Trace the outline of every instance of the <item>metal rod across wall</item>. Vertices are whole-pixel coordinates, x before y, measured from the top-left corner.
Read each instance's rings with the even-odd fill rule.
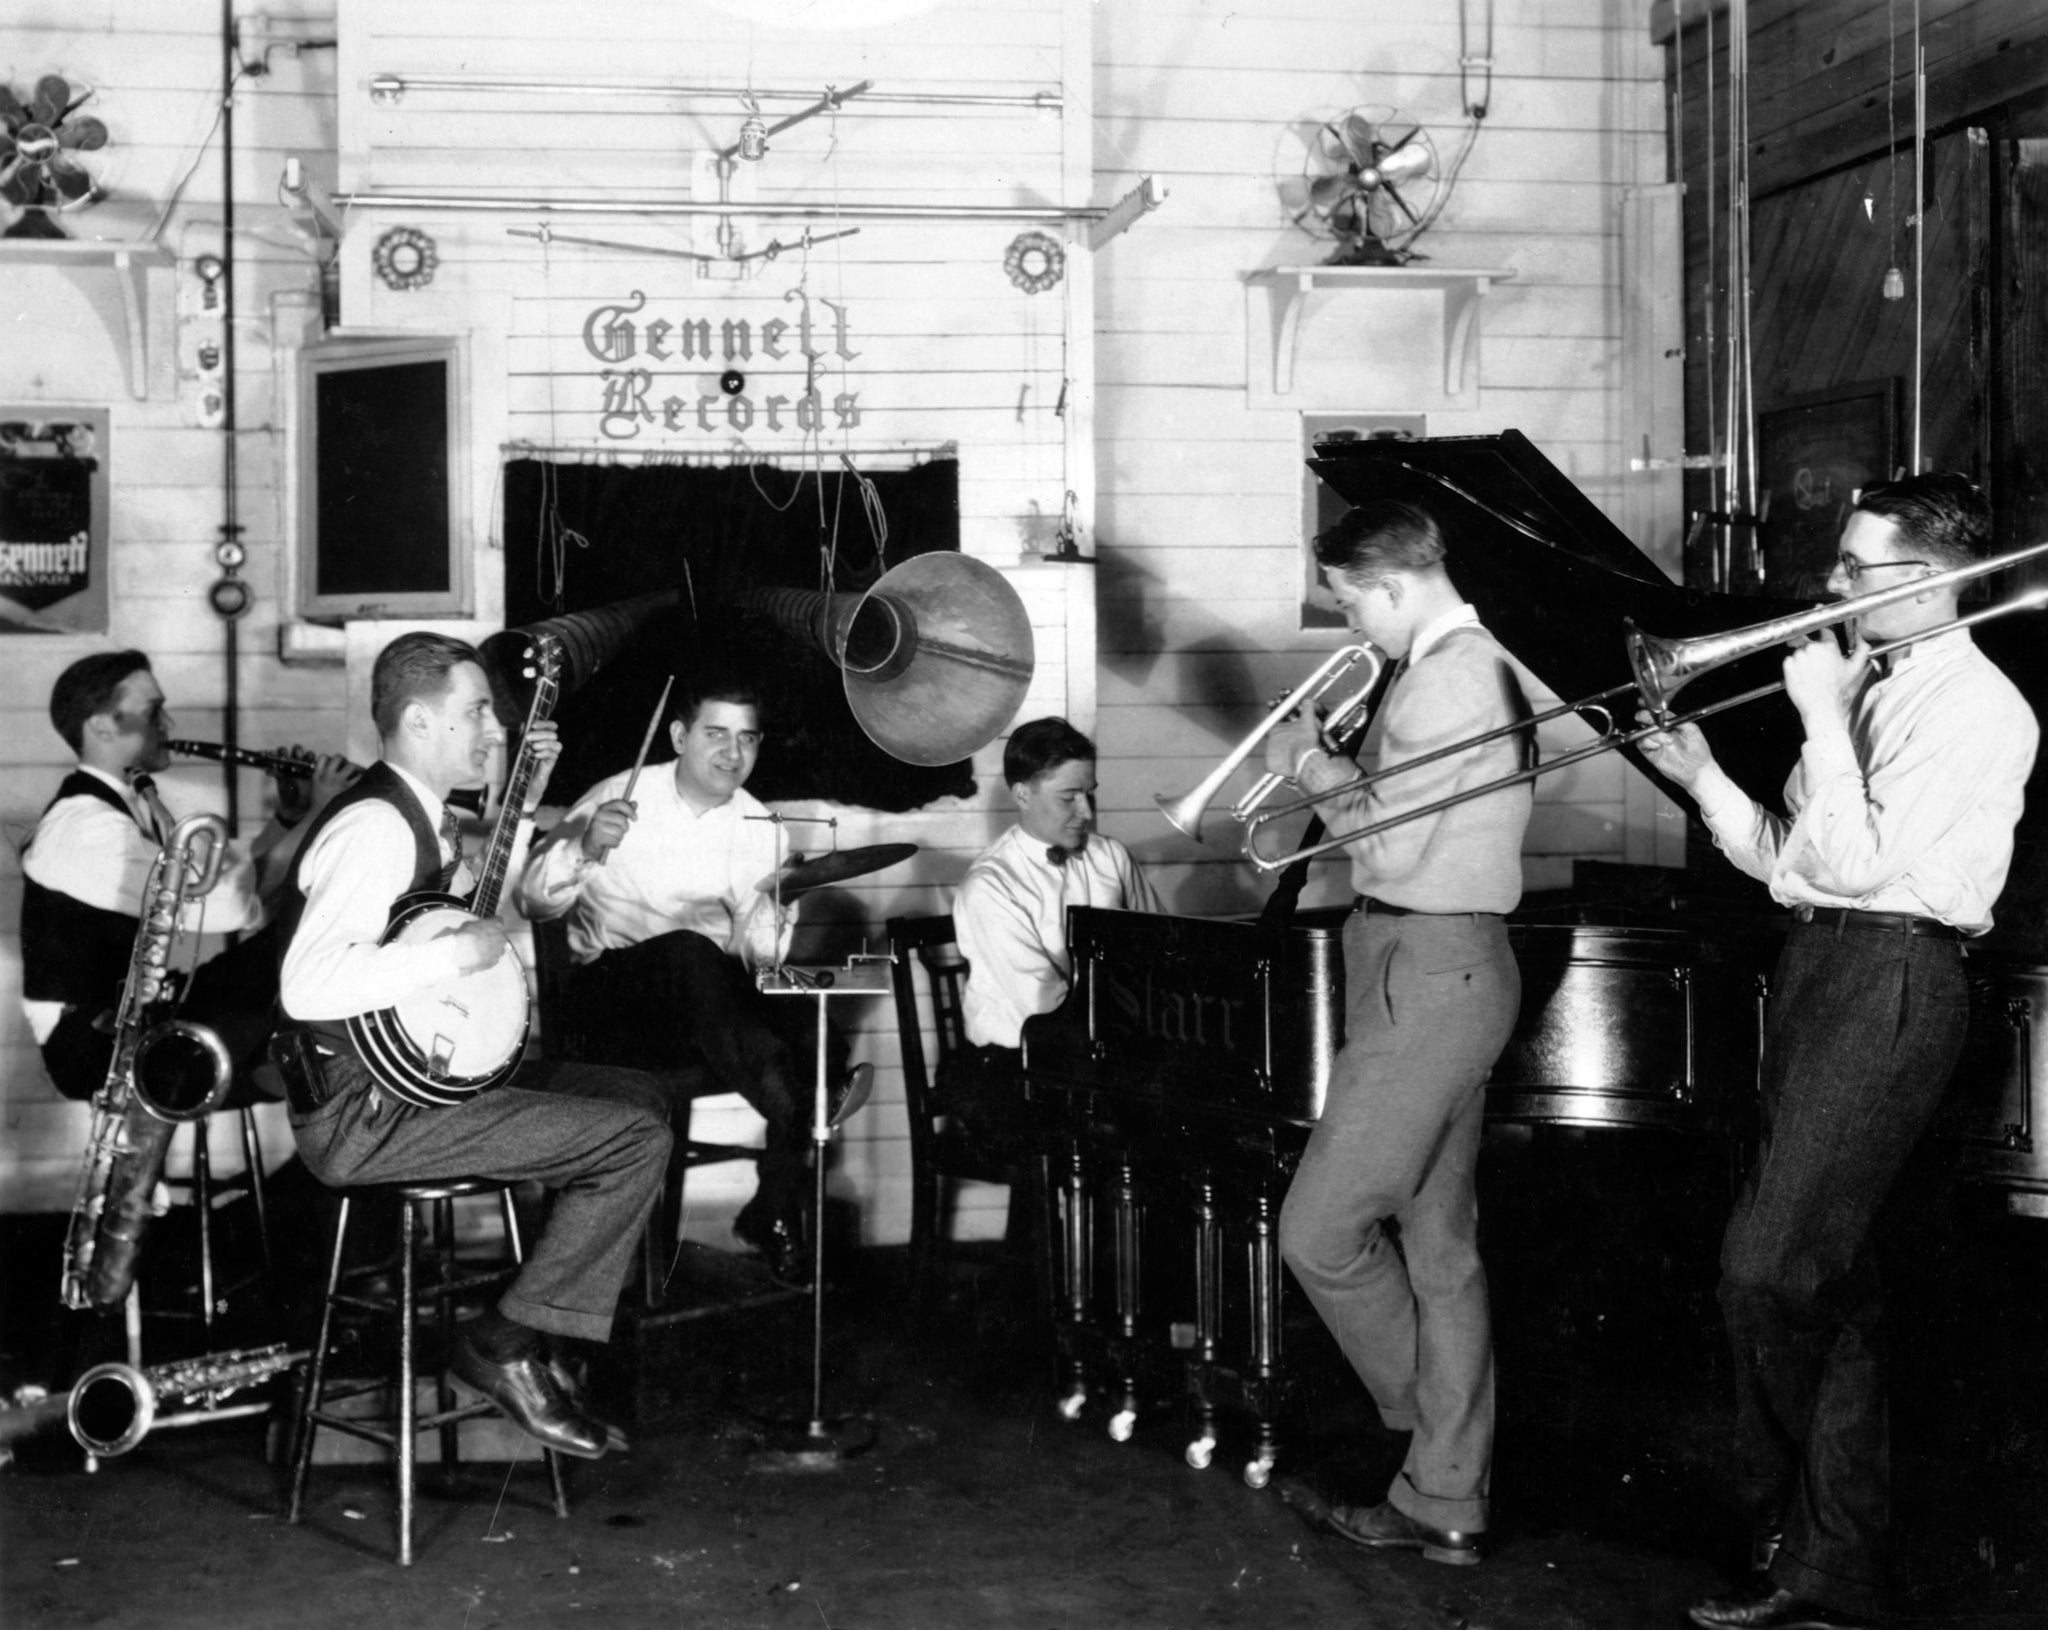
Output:
[[[548,213],[595,215],[691,216],[743,216],[760,218],[1045,221],[1050,220],[1099,220],[1108,213],[1107,207],[957,205],[793,204],[710,202],[664,198],[548,199],[530,195],[473,195],[371,191],[336,194],[334,202],[349,207],[455,212]]]
[[[702,85],[674,85],[651,82],[594,83],[459,76],[405,76],[385,74],[373,77],[369,86],[373,99],[391,100],[413,90],[579,96],[671,98],[682,96],[734,100],[745,94],[757,100],[816,100],[820,89],[768,89]],[[920,92],[864,93],[864,104],[1024,107],[1058,111],[1064,103],[1059,90],[1028,93],[994,94]]]

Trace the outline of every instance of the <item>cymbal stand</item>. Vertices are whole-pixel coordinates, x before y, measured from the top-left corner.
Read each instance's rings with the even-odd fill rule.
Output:
[[[872,1423],[828,1420],[823,1408],[823,1357],[824,1233],[827,1157],[834,1126],[860,1106],[849,1101],[835,1119],[829,1102],[827,1010],[831,997],[878,995],[891,989],[891,959],[885,954],[859,954],[840,967],[781,964],[756,971],[756,986],[766,995],[810,996],[816,1000],[816,1061],[812,1127],[814,1194],[812,1225],[812,1363],[810,1416],[796,1443],[776,1451],[794,1465],[829,1465],[864,1451],[874,1440]]]

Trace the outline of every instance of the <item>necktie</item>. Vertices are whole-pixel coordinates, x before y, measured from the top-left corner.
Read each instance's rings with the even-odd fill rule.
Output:
[[[440,838],[446,855],[440,879],[440,887],[444,892],[452,886],[462,858],[460,831],[457,816],[451,807],[444,805],[441,815]]]
[[[145,824],[160,844],[166,843],[175,825],[162,801],[152,776],[145,772],[132,777],[131,784],[149,812],[149,820]]]

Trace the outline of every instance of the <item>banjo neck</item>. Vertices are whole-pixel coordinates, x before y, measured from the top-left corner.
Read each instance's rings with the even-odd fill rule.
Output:
[[[540,766],[533,744],[533,728],[550,717],[559,695],[559,647],[554,635],[536,635],[536,688],[523,731],[521,745],[508,780],[490,842],[480,862],[477,883],[467,908],[474,916],[495,917],[509,870],[509,864],[519,822],[525,814],[528,796]]]

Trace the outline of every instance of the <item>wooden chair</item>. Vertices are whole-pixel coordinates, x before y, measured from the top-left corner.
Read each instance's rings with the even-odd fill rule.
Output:
[[[1029,1188],[1034,1161],[1020,1140],[979,1138],[950,1114],[948,1099],[956,1097],[964,1070],[976,1067],[965,1034],[962,1000],[968,964],[955,941],[951,914],[891,918],[887,924],[910,1136],[913,1184],[911,1241],[914,1270],[922,1290],[938,1247],[950,1241],[950,1189],[960,1181],[977,1181],[1008,1185],[1012,1191],[1011,1218],[1023,1215],[1021,1191]],[[928,1062],[916,969],[924,968],[936,1058]]]

